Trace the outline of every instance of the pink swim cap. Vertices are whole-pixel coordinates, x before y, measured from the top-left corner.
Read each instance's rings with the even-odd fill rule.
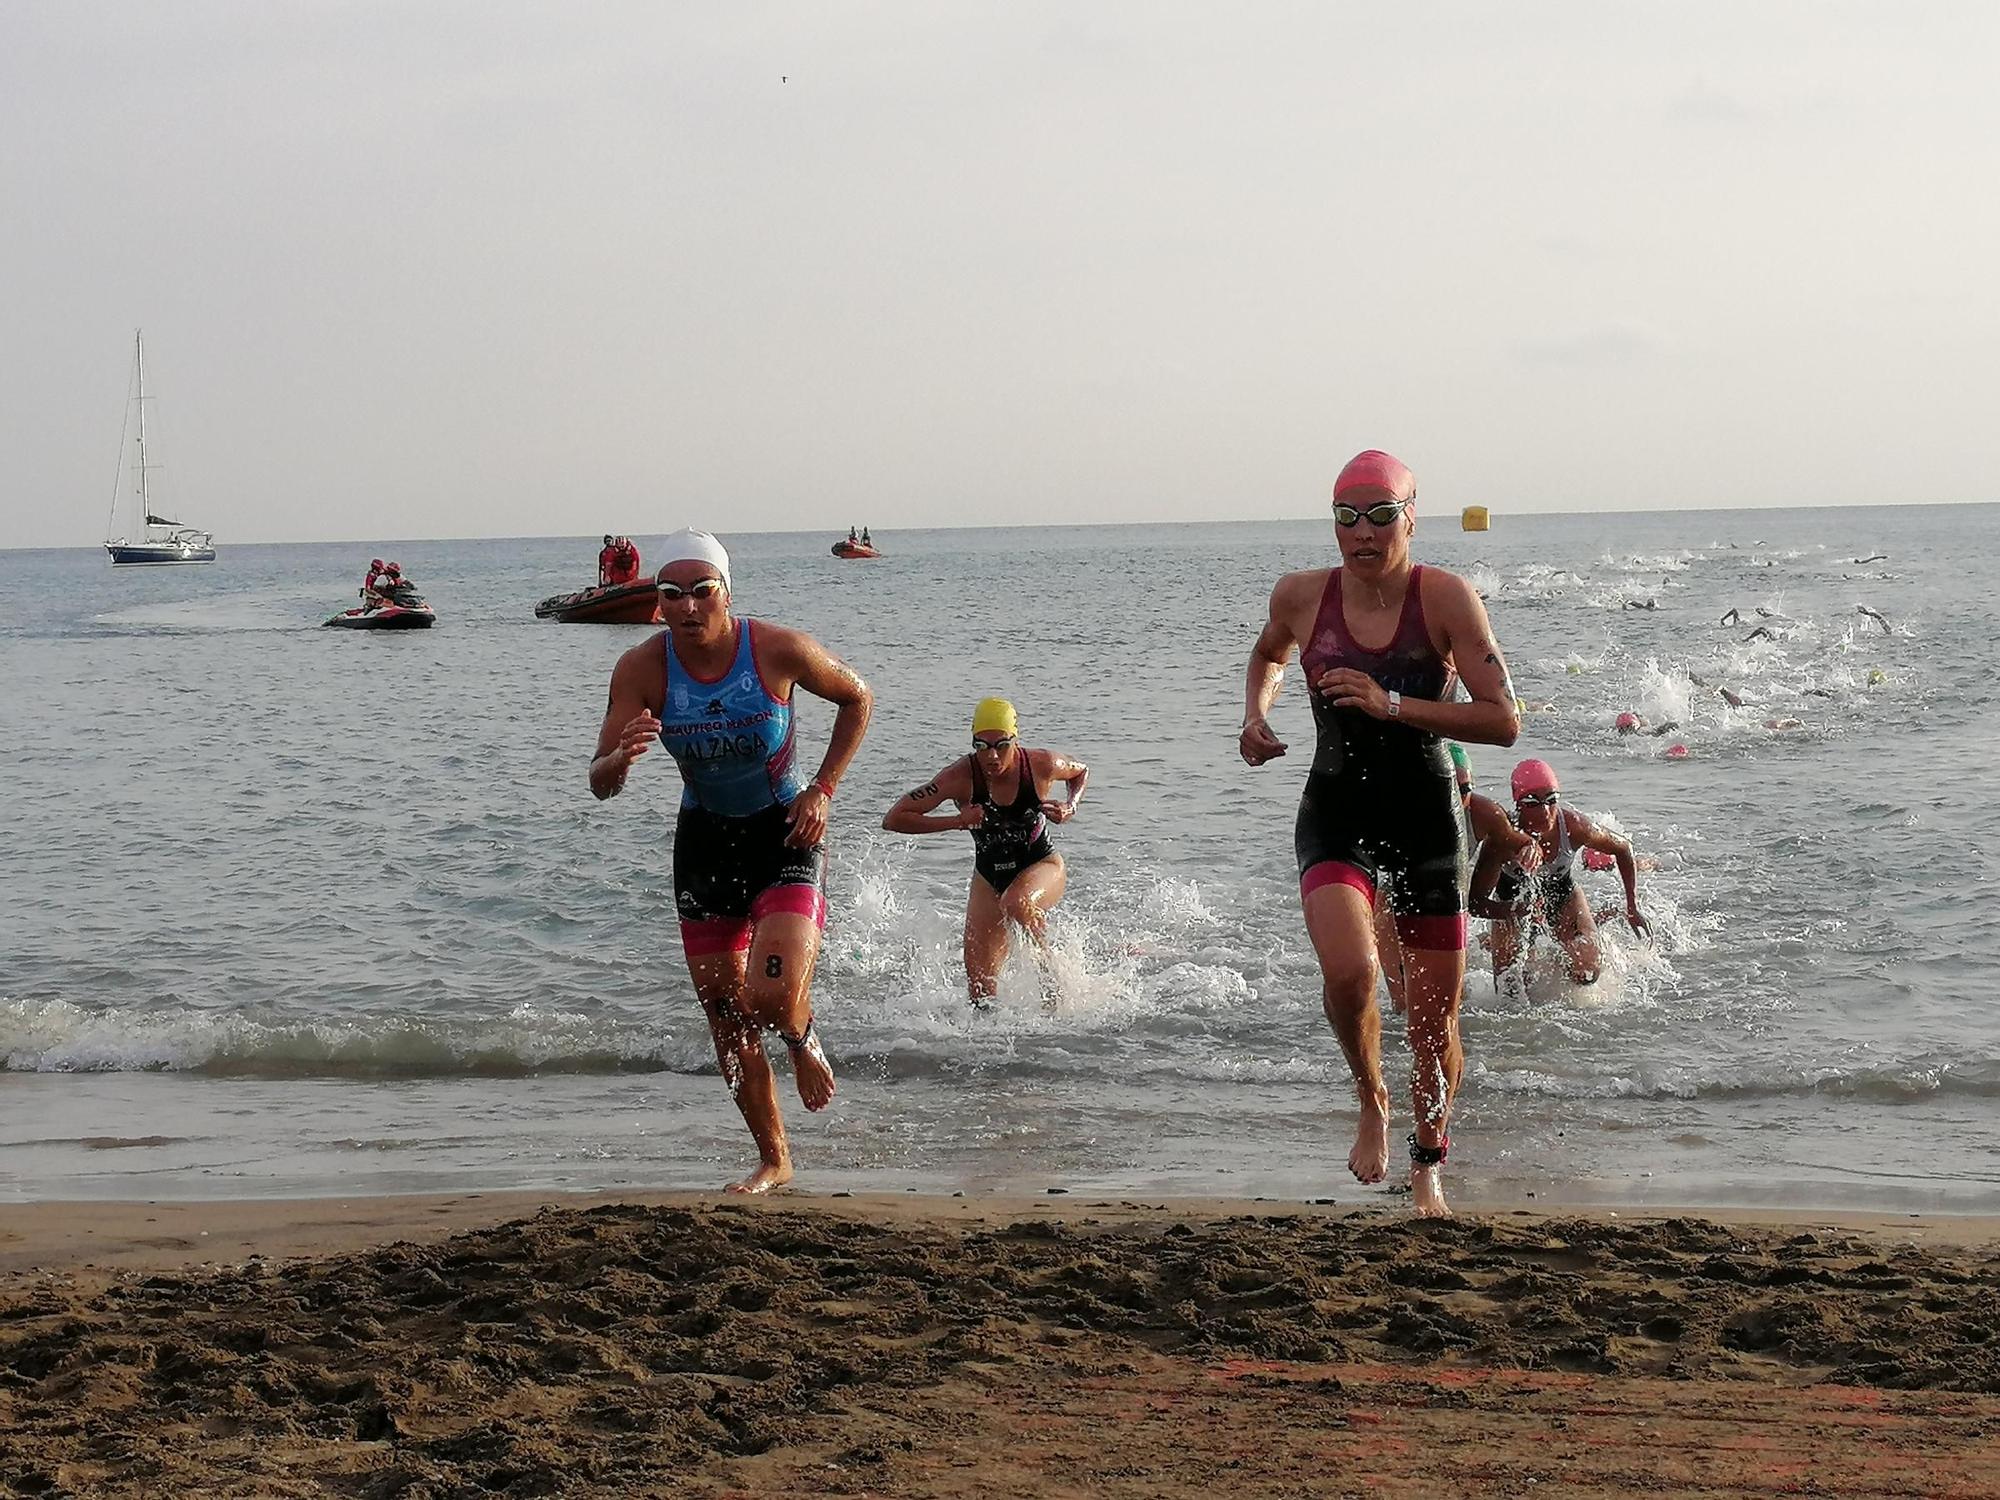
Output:
[[[1681,759],[1687,758],[1690,753],[1689,749],[1685,744],[1677,743],[1670,746],[1665,752],[1666,758]]]
[[[1512,773],[1511,782],[1512,795],[1517,799],[1527,794],[1558,791],[1559,786],[1555,771],[1546,762],[1538,759],[1528,759],[1519,763]]]
[[[1582,861],[1587,869],[1595,871],[1609,870],[1615,866],[1615,858],[1611,855],[1595,849],[1586,849],[1582,855]]]
[[[1639,727],[1639,720],[1637,715],[1630,711],[1623,711],[1616,716],[1614,727],[1621,732],[1633,731]]]
[[[1380,450],[1367,450],[1357,455],[1344,466],[1334,482],[1333,498],[1337,503],[1348,490],[1365,487],[1384,490],[1396,500],[1414,501],[1417,491],[1413,471],[1393,456]]]

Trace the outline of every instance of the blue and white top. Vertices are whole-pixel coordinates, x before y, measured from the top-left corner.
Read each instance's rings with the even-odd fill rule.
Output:
[[[741,817],[791,803],[804,787],[794,772],[793,712],[789,696],[780,700],[767,686],[755,657],[755,621],[736,621],[737,650],[722,676],[705,680],[677,659],[670,631],[662,635],[665,688],[659,740],[677,762],[684,782],[682,808],[698,807],[722,816]]]

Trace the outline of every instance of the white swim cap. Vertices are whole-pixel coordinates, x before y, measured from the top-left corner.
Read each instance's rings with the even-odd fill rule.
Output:
[[[725,587],[732,591],[728,554],[722,545],[712,534],[692,529],[683,529],[664,538],[659,568],[678,562],[695,561],[707,563],[715,568]]]

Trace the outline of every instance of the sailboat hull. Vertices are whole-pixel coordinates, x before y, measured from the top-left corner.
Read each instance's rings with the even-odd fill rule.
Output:
[[[169,543],[141,543],[107,542],[106,549],[114,566],[208,563],[215,561],[217,553],[212,545],[185,545]]]
[[[136,540],[132,532],[107,540],[104,544],[113,566],[181,565],[214,562],[217,555],[209,532],[156,513],[156,501],[152,495],[147,476],[152,466],[147,459],[147,399],[143,336],[135,330],[132,405],[137,409],[136,463],[132,465],[139,526]],[[114,499],[108,530],[118,524],[119,501]]]

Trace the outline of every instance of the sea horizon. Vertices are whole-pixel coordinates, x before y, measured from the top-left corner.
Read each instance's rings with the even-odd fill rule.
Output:
[[[1003,531],[1059,531],[1156,527],[1214,527],[1263,526],[1326,522],[1325,509],[1297,514],[1175,520],[1070,521],[1038,523],[951,522],[920,526],[870,526],[870,530],[888,535],[990,530]],[[1857,500],[1808,504],[1695,504],[1672,508],[1600,507],[1587,510],[1505,510],[1486,504],[1491,521],[1560,519],[1583,520],[1603,516],[1647,517],[1685,515],[1792,513],[1863,511],[1878,508],[1873,502]],[[378,537],[287,538],[252,537],[220,540],[217,546],[423,545],[448,542],[523,542],[576,540],[602,536],[603,528],[576,532]],[[846,529],[846,523],[819,527],[721,529],[716,534],[769,537],[839,535]],[[2000,505],[2000,499],[1934,500],[1895,505],[1896,512],[1952,511]],[[86,543],[36,544],[0,544],[0,552],[103,551],[103,539]],[[1420,509],[1422,516],[1448,518],[1468,506],[1485,503],[1472,500],[1446,510]],[[618,531],[613,534],[660,536],[676,527],[649,532]]]

